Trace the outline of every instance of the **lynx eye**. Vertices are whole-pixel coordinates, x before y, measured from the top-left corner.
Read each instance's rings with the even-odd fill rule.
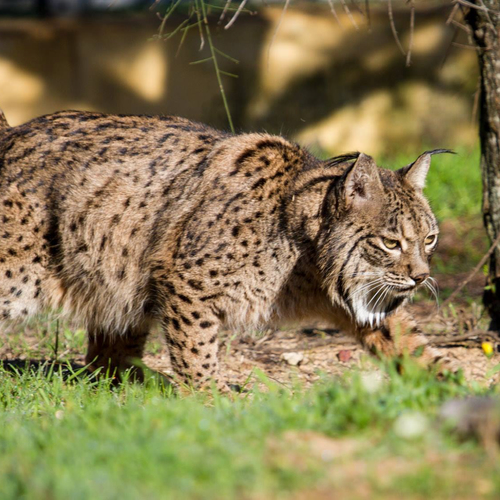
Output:
[[[436,241],[437,238],[436,235],[430,235],[426,237],[424,241],[425,245],[428,246],[433,245]]]
[[[399,248],[400,246],[399,242],[396,240],[391,239],[387,238],[383,238],[383,240],[382,240],[385,247],[391,250]]]

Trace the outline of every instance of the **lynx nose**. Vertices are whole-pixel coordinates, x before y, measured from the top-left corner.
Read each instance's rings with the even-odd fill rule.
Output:
[[[422,273],[415,276],[411,276],[411,277],[417,284],[421,284],[424,281],[429,277],[429,273]]]

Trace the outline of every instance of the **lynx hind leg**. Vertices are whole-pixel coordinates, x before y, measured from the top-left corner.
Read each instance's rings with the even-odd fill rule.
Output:
[[[131,329],[122,333],[118,333],[111,331],[107,331],[100,328],[90,328],[88,335],[88,348],[85,360],[86,364],[89,365],[89,370],[93,372],[100,368],[99,374],[113,376],[121,380],[126,370],[131,370],[130,374],[134,380],[140,381],[144,381],[144,373],[138,362],[142,359],[147,338],[149,331],[146,329]]]
[[[219,391],[224,392],[228,391],[228,385],[220,378],[218,360],[218,340],[217,335],[219,327],[219,320],[213,316],[205,317],[196,311],[184,311],[184,314],[180,313],[180,308],[173,306],[168,309],[162,320],[162,324],[176,381],[182,385],[189,387],[204,388],[209,388],[214,384]]]
[[[427,339],[419,330],[416,322],[412,316],[407,312],[403,310],[399,310],[387,319],[384,325],[379,328],[359,328],[356,335],[366,349],[377,355],[388,357],[396,357],[406,354],[415,358],[418,363],[426,367],[436,366],[441,374],[445,370],[456,372],[458,368],[455,362],[446,356],[439,350],[430,346]]]

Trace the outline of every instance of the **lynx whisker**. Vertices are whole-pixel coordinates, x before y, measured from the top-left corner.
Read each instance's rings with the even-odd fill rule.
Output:
[[[370,291],[370,289],[374,288],[378,285],[384,281],[384,279],[383,278],[379,278],[379,279],[371,281],[368,283],[363,284],[363,285],[356,289],[354,293],[358,294],[362,292],[366,292]]]
[[[367,309],[369,306],[378,295],[381,294],[387,285],[388,284],[383,283],[379,289],[372,297],[368,303],[366,305]]]
[[[438,292],[434,286],[429,282],[427,280],[423,282],[426,287],[431,293],[435,299],[436,303],[436,305],[439,309],[439,299]]]
[[[376,284],[371,284],[370,287],[365,287],[364,289],[357,291],[356,291],[352,294],[358,298],[361,296],[367,297],[369,293],[375,290],[380,286],[383,284],[381,283],[374,283]]]
[[[381,323],[385,319],[386,313],[382,311],[376,312],[374,312],[376,309],[379,303],[383,303],[383,302],[387,296],[394,288],[392,285],[385,285],[385,290],[374,305],[370,314],[374,314],[376,321],[377,327],[380,327]]]
[[[373,305],[371,309],[371,312],[374,312],[376,310],[379,303],[382,303],[389,290],[391,286],[392,285],[384,285],[383,287],[383,291],[379,296],[375,303]]]

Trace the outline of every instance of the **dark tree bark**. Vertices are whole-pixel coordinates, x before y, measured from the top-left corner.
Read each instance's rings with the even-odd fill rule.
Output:
[[[483,214],[485,227],[491,242],[495,241],[500,231],[500,37],[500,0],[475,0],[476,9],[471,7],[466,17],[467,22],[472,31],[474,40],[477,46],[480,75],[480,123],[481,165],[483,184]],[[491,318],[491,329],[500,330],[500,243],[491,255],[488,280],[483,299]]]

